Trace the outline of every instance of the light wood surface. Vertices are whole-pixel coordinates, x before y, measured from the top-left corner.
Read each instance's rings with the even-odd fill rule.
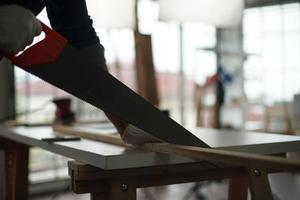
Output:
[[[153,60],[152,50],[151,35],[146,35],[142,34],[137,31],[136,30],[134,35],[135,37],[136,59],[136,76],[138,88],[138,93],[154,105],[158,106],[159,104],[159,97],[157,85],[156,81],[156,77]]]
[[[25,145],[1,138],[0,139],[0,146],[4,151],[4,168],[5,172],[1,178],[4,178],[4,188],[5,190],[4,195],[4,199],[9,200],[27,199],[28,195],[28,165],[29,151],[29,147]],[[0,200],[2,196],[0,193]]]
[[[192,147],[176,145],[166,144],[145,144],[142,149],[163,153],[173,154],[192,158],[205,160],[218,162],[231,164],[239,166],[258,168],[270,169],[275,170],[295,170],[300,171],[300,161],[296,160],[289,160],[284,158],[280,158],[272,156],[268,156],[255,154],[243,153],[230,151],[210,149],[197,147]]]
[[[254,154],[245,153],[229,151],[213,149],[205,148],[176,145],[161,143],[149,143],[136,147],[148,151],[153,151],[158,153],[162,153],[171,154],[188,157],[200,160],[205,160],[217,162],[221,162],[235,165],[248,167],[268,169],[281,170],[295,170],[300,171],[300,161],[296,160],[290,160],[283,158],[279,158],[272,156],[266,156]],[[54,130],[58,132],[85,137],[89,134],[88,138],[92,138],[91,135],[93,135],[93,138],[99,141],[119,145],[126,146],[119,137],[110,135],[100,134],[97,135],[92,133],[92,131],[80,129],[76,127],[66,126],[55,126]]]
[[[246,132],[229,130],[221,130],[202,128],[188,128],[188,130],[211,147],[215,149],[229,150],[234,151],[251,153],[264,154],[278,154],[288,152],[299,152],[300,148],[300,136],[293,136],[278,134],[250,132]],[[85,132],[87,137],[91,137],[91,139],[98,135],[116,133],[116,131],[111,125],[109,129],[109,124],[103,125],[96,124],[94,125],[76,125],[76,131]],[[107,128],[103,128],[104,125]]]

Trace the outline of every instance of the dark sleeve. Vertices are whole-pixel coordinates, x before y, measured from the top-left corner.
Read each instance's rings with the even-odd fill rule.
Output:
[[[27,1],[24,1],[23,6],[28,9],[32,11],[35,15],[37,15],[42,11],[45,6],[45,0],[31,0]]]
[[[82,49],[94,45],[100,45],[99,39],[93,27],[93,22],[88,13],[86,4],[85,0],[46,0],[46,6],[49,20],[50,20],[52,28],[54,29],[68,39],[69,43],[73,46],[78,49]],[[103,49],[103,57],[104,55],[104,48],[101,46]]]
[[[30,10],[36,15],[37,15],[42,11],[45,6],[45,0],[0,0],[0,5],[15,4],[19,5],[25,8]]]

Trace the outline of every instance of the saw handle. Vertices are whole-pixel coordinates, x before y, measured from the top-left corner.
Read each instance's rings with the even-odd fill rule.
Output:
[[[12,61],[12,63],[20,67],[24,68],[32,66],[51,63],[57,60],[57,59],[67,44],[67,40],[62,36],[58,33],[53,30],[43,23],[41,22],[43,32],[45,33],[45,38],[27,49],[19,55],[3,55]]]

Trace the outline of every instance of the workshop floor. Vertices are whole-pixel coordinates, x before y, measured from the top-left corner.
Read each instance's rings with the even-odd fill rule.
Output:
[[[176,185],[165,187],[160,187],[144,189],[138,190],[138,200],[226,200],[227,198],[228,184],[226,180],[221,182],[217,182],[203,183],[202,187],[197,190],[197,193],[193,192],[193,193],[190,192],[195,185],[196,184],[184,184]],[[300,200],[300,174],[274,174],[269,177],[273,193],[274,193],[274,200]],[[37,198],[33,198],[30,200],[88,200],[90,195],[77,195],[70,193],[66,193],[62,194],[58,194],[50,196]],[[204,198],[200,198],[202,194]]]

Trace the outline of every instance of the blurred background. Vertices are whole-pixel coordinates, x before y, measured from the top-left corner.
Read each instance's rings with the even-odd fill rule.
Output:
[[[202,127],[269,132],[285,134],[297,134],[300,127],[300,5],[299,0],[212,0],[208,1],[189,0],[86,0],[90,14],[94,22],[94,26],[102,43],[106,49],[105,53],[110,72],[117,78],[161,109],[169,111],[171,117],[186,127]],[[4,68],[6,83],[2,85],[10,98],[5,107],[5,112],[18,123],[29,124],[51,124],[55,116],[55,105],[51,102],[55,98],[72,98],[72,108],[78,121],[87,122],[106,121],[103,112],[17,68]],[[51,190],[50,182],[54,190],[59,184],[67,186],[66,179],[67,175],[65,158],[37,149],[32,149],[30,166],[31,172],[30,177],[32,193]],[[44,10],[38,17],[44,22],[49,23]],[[136,58],[145,52],[149,55],[144,61]]]

